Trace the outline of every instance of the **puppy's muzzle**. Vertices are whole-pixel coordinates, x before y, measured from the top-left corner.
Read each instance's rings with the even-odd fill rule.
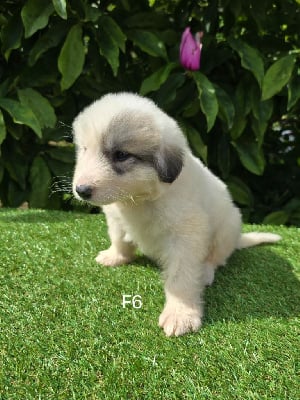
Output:
[[[88,185],[81,184],[83,185],[77,185],[76,188],[76,192],[79,196],[80,198],[84,200],[88,200],[91,199],[92,195],[92,190],[93,192],[92,186]]]

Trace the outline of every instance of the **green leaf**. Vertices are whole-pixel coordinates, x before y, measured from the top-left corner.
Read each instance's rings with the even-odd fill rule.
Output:
[[[65,90],[72,86],[76,79],[78,78],[82,71],[85,59],[85,50],[82,39],[82,29],[80,25],[74,25],[70,30],[67,36],[63,46],[60,53],[58,60],[58,68],[62,75],[61,84],[61,89]]]
[[[160,57],[167,60],[167,54],[164,43],[153,33],[148,31],[140,30],[131,30],[128,34],[128,36],[133,42],[136,45],[143,51],[154,57]]]
[[[28,0],[25,4],[22,9],[21,14],[22,19],[25,30],[25,38],[31,37],[35,32],[47,26],[50,15],[54,12],[54,8],[52,4],[49,0]]]
[[[168,109],[168,108],[175,100],[176,99],[178,90],[184,85],[185,81],[185,76],[181,72],[179,73],[174,73],[170,76],[168,78],[162,85],[155,93],[155,101],[158,105],[160,107],[166,110]]]
[[[171,71],[178,66],[178,63],[173,62],[166,65],[162,67],[144,80],[141,85],[140,92],[141,95],[145,95],[150,92],[159,89],[163,83],[167,80],[169,76]]]
[[[0,97],[6,97],[9,91],[10,91],[11,85],[13,81],[12,77],[10,77],[5,80],[3,80],[0,84]]]
[[[101,55],[106,58],[112,69],[114,77],[115,76],[116,76],[118,71],[119,65],[119,48],[118,46],[112,38],[101,26],[99,29],[100,32],[98,40],[99,46],[99,50]]]
[[[226,93],[226,91],[216,84],[214,84],[214,85],[219,106],[219,113],[220,117],[227,125],[228,131],[232,128],[235,115],[235,108],[230,96]]]
[[[283,87],[288,83],[291,77],[295,62],[295,58],[291,54],[287,56],[283,57],[270,66],[271,67],[267,70],[263,80],[262,91],[262,100],[266,100],[272,97],[276,94],[280,92]]]
[[[288,221],[290,224],[300,226],[300,198],[298,197],[294,197],[284,206],[284,210],[287,214],[288,212],[289,217]]]
[[[202,140],[200,133],[195,128],[183,121],[180,121],[180,126],[185,134],[191,146],[194,153],[197,157],[200,157],[207,165],[207,147]]]
[[[46,151],[47,154],[51,156],[51,158],[52,158],[59,161],[70,164],[73,164],[75,160],[75,156],[74,147],[72,146],[64,146],[59,147],[54,147]]]
[[[199,111],[199,99],[197,98],[193,98],[195,99],[190,99],[190,103],[186,104],[182,113],[182,115],[183,117],[188,119],[196,115]]]
[[[234,98],[235,114],[232,128],[230,131],[231,137],[235,140],[242,135],[247,125],[247,120],[246,116],[248,115],[252,108],[252,90],[250,90],[253,86],[253,79],[249,81],[248,76],[243,76],[238,85],[234,94]]]
[[[148,10],[144,12],[128,13],[128,18],[125,19],[125,25],[130,28],[155,29],[161,31],[168,25],[168,16],[164,13],[158,12],[157,10],[153,11]]]
[[[252,108],[252,100],[253,96],[252,94],[253,90],[249,90],[253,88],[253,79],[249,79],[247,78],[249,77],[245,76],[239,81],[239,83],[234,94],[234,100],[235,104],[236,116],[240,116],[238,115],[244,116],[248,115]]]
[[[20,15],[17,14],[10,18],[7,24],[3,27],[1,35],[2,47],[2,51],[7,61],[8,60],[11,52],[11,50],[17,49],[21,46],[21,42],[23,31],[23,27]]]
[[[92,22],[93,26],[98,25],[98,21],[100,16],[105,12],[106,12],[106,8],[104,7],[95,7],[96,3],[94,2],[88,1],[90,2],[84,1],[80,1],[80,4],[78,1],[77,4],[80,8],[80,10],[79,14],[82,15],[82,11],[84,15],[83,19],[85,23],[88,22]]]
[[[289,202],[285,204],[284,209],[286,211],[289,213],[300,211],[300,198],[298,197],[293,197]]]
[[[41,58],[39,62],[34,65],[30,68],[24,68],[20,77],[22,87],[39,87],[49,92],[49,87],[55,88],[60,79],[60,75],[57,68],[57,57],[52,55],[50,51],[50,53]],[[56,90],[55,93],[59,93]]]
[[[300,226],[300,210],[293,212],[289,217],[289,222],[291,225]]]
[[[50,49],[57,47],[64,37],[69,29],[69,26],[64,22],[60,21],[60,22],[52,26],[42,35],[39,38],[32,47],[29,53],[28,60],[28,65],[33,66],[40,57]]]
[[[45,208],[47,204],[49,196],[51,181],[52,177],[48,167],[46,163],[41,156],[37,156],[33,161],[30,169],[29,180],[31,187],[29,202],[31,208]]]
[[[290,111],[292,107],[296,104],[300,97],[300,76],[295,76],[295,77],[288,85],[288,103],[287,110]]]
[[[66,20],[67,18],[66,1],[67,0],[52,0],[53,5],[57,13],[61,18]]]
[[[206,118],[207,124],[207,131],[209,132],[212,128],[215,122],[218,112],[218,107],[219,109],[216,93],[214,86],[202,73],[197,71],[198,72],[191,73],[197,85],[200,104],[201,109],[204,114]]]
[[[263,224],[274,225],[285,225],[289,218],[289,213],[288,213],[285,211],[276,211],[267,215],[263,220]]]
[[[273,111],[273,99],[262,101],[254,98],[253,103],[252,110],[254,118],[252,118],[252,129],[256,136],[257,137],[259,146],[261,146],[263,142],[265,132],[269,124],[270,119]]]
[[[232,138],[232,139],[236,140],[237,139],[241,136],[245,129],[247,124],[247,120],[243,115],[236,113],[235,116],[232,129],[230,130],[230,134]]]
[[[37,118],[41,127],[43,128],[46,127],[53,128],[56,124],[56,116],[53,108],[47,99],[38,92],[30,88],[22,89],[18,90],[18,96],[22,104],[26,106],[31,109]]]
[[[226,183],[234,201],[239,204],[244,205],[251,207],[252,206],[254,201],[253,196],[253,195],[250,189],[243,181],[236,177],[231,176],[227,181]]]
[[[261,87],[264,75],[264,66],[263,59],[257,49],[250,46],[246,43],[240,39],[236,39],[230,38],[228,41],[232,49],[236,51],[239,55],[241,59],[241,63],[244,68],[252,72]]]
[[[264,171],[265,165],[265,159],[262,150],[259,145],[255,142],[249,143],[242,143],[232,142],[232,146],[233,145],[237,151],[240,160],[244,167],[248,170],[254,174],[258,175],[262,175]]]
[[[252,130],[257,138],[259,147],[263,144],[264,136],[268,126],[268,123],[265,121],[260,121],[253,117],[251,123]]]
[[[9,175],[10,180],[14,180],[21,188],[24,192],[26,189],[27,183],[28,169],[28,165],[27,161],[23,155],[22,154],[20,149],[17,145],[15,150],[16,150],[14,154],[18,154],[18,156],[16,157],[11,157],[11,155],[6,153],[5,155],[6,157],[4,160],[3,164]]]
[[[229,137],[224,133],[222,134],[221,134],[216,146],[217,148],[217,160],[219,168],[221,172],[222,178],[225,179],[228,177],[230,170],[231,165],[230,160],[230,144]]]
[[[117,23],[112,18],[107,16],[103,16],[100,20],[99,24],[100,24],[103,29],[111,39],[117,47],[118,47],[123,51],[121,52],[125,52],[125,47],[126,37]]]
[[[13,119],[14,122],[18,124],[23,124],[28,126],[35,132],[38,137],[42,138],[42,133],[40,125],[36,117],[31,109],[17,101],[11,99],[5,98],[0,98],[0,107],[9,113]]]
[[[4,169],[3,165],[0,164],[0,184],[2,182],[4,174]],[[1,156],[1,151],[0,154]]]
[[[18,184],[11,180],[8,183],[7,191],[6,195],[7,199],[6,207],[7,206],[15,208],[21,206],[22,203],[26,200],[27,192],[26,188],[21,188]]]
[[[6,137],[6,127],[5,122],[4,120],[2,111],[0,109],[0,146]]]
[[[255,99],[252,104],[252,111],[255,118],[260,121],[268,121],[271,117],[273,110],[273,99],[266,100],[261,102],[258,98],[256,102]]]
[[[73,164],[73,165],[70,165],[70,163],[66,163],[50,157],[48,156],[47,152],[45,156],[45,159],[50,170],[53,176],[59,180],[61,179],[64,184],[64,186],[67,190],[71,191],[72,189],[72,173],[75,158],[74,157]]]

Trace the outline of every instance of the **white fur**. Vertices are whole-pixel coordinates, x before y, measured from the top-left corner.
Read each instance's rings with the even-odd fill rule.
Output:
[[[235,249],[251,246],[264,242],[274,242],[280,239],[278,235],[258,233],[241,234],[241,218],[239,210],[234,206],[226,186],[203,165],[198,159],[193,156],[181,131],[173,119],[164,113],[149,100],[127,93],[105,96],[84,110],[74,121],[74,135],[77,148],[77,163],[73,182],[74,192],[77,197],[76,185],[90,185],[93,191],[89,201],[94,204],[103,205],[107,220],[111,245],[109,249],[100,252],[96,259],[98,263],[108,266],[114,266],[130,262],[134,259],[136,247],[162,266],[165,285],[166,304],[159,318],[159,326],[164,329],[166,336],[183,334],[200,329],[203,312],[202,296],[205,286],[212,284],[216,268],[224,264]],[[116,174],[103,151],[103,137],[116,134],[110,131],[111,121],[123,112],[135,115],[138,121],[141,112],[145,117],[145,124],[135,133],[137,146],[141,147],[153,140],[153,151],[162,152],[171,148],[180,149],[183,161],[183,167],[177,178],[171,183],[162,182],[153,166],[148,163],[137,163],[128,173]],[[136,124],[131,115],[128,124]]]

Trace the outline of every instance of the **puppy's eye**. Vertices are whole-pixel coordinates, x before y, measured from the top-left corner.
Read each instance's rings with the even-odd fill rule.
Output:
[[[124,151],[115,151],[113,154],[113,160],[119,162],[123,162],[127,160],[131,157],[133,156],[129,153]]]

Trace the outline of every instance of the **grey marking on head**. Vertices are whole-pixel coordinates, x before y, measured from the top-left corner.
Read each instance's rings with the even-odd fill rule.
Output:
[[[162,182],[171,183],[177,178],[183,166],[183,154],[180,148],[170,145],[165,145],[159,131],[151,115],[139,111],[127,110],[116,115],[111,121],[106,131],[103,136],[103,152],[109,160],[116,173],[121,174],[128,172],[139,162],[144,162],[153,167],[157,172],[159,178]],[[115,156],[116,152],[125,152],[131,155],[128,159],[118,162]]]
[[[117,150],[116,149],[138,155],[142,153],[147,154],[153,154],[158,149],[160,142],[160,137],[159,132],[151,116],[142,112],[130,110],[126,110],[116,115],[111,121],[106,131],[103,136],[103,148],[107,151]]]
[[[159,147],[160,141],[160,136],[158,130],[152,118],[148,115],[142,112],[130,110],[126,110],[118,114],[113,118],[108,126],[106,131],[103,136],[103,152],[109,160],[114,170],[119,174],[120,174],[130,171],[135,164],[139,161],[150,162],[153,158],[153,156]],[[133,155],[126,160],[121,162],[117,161],[115,156],[116,152],[124,152]]]

